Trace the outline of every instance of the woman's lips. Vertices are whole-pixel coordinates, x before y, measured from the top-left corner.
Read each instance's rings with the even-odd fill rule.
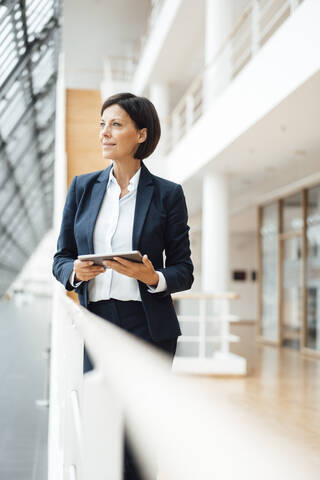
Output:
[[[111,147],[115,145],[116,144],[108,144],[104,143],[103,146],[104,147]]]

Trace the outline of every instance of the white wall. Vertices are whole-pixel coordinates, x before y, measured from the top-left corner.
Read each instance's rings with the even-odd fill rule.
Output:
[[[240,298],[239,299],[231,303],[231,312],[238,315],[245,320],[256,320],[257,316],[257,281],[251,281],[251,272],[257,269],[257,237],[255,233],[249,232],[247,233],[232,233],[229,240],[230,248],[230,275],[229,290],[240,294]],[[232,281],[232,270],[245,270],[247,273],[247,277],[246,281]]]
[[[147,19],[150,12],[150,2],[146,0],[117,0],[116,2],[95,0],[69,0],[63,3],[63,34],[62,49],[65,53],[66,63],[66,88],[100,89],[100,84],[103,78],[103,60],[105,56],[112,55],[121,56],[132,55],[135,51],[141,36],[146,29]]]

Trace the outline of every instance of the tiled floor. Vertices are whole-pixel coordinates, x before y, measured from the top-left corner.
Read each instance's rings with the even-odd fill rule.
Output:
[[[46,375],[47,363],[45,352],[49,345],[49,326],[51,310],[51,299],[40,297],[27,304],[14,301],[0,300],[0,479],[7,480],[45,480],[47,476],[47,450],[48,408],[36,405],[37,400],[47,399]]]

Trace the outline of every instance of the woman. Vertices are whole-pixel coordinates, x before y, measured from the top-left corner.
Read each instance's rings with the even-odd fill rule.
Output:
[[[161,133],[159,119],[154,106],[147,98],[136,96],[130,93],[120,93],[110,97],[102,104],[100,138],[104,158],[112,160],[112,165],[105,170],[78,176],[73,179],[67,195],[58,243],[58,249],[54,257],[53,274],[69,290],[75,289],[82,305],[92,312],[166,352],[173,358],[176,350],[177,340],[181,333],[171,297],[171,293],[190,289],[193,282],[193,266],[190,256],[188,217],[182,186],[151,174],[144,164],[143,159],[151,155],[157,146]],[[140,250],[143,255],[143,263],[137,263],[119,258],[104,262],[106,268],[76,259],[81,254],[116,252]],[[125,480],[140,478],[126,443],[125,448]],[[84,357],[84,373],[93,368],[86,351]],[[163,250],[166,258],[163,266]]]

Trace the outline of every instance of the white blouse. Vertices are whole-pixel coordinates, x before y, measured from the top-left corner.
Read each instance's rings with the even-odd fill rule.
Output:
[[[95,225],[93,235],[94,253],[108,253],[132,250],[132,239],[134,216],[137,190],[141,171],[141,167],[130,180],[128,187],[128,193],[120,199],[121,188],[113,174],[113,166],[110,172],[107,187]],[[117,272],[109,268],[88,282],[88,300],[94,302],[112,298],[124,301],[134,300],[141,301],[141,297],[137,280]],[[158,272],[159,278],[157,288],[148,286],[148,291],[152,293],[157,293],[166,290],[167,286],[165,278],[162,272]],[[74,284],[74,271],[69,280],[72,286],[77,287],[81,282]]]

